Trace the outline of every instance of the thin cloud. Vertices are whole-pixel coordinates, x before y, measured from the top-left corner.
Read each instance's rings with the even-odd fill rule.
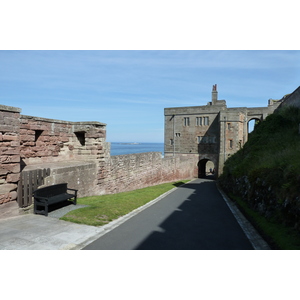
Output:
[[[300,51],[218,51],[0,51],[0,104],[19,107],[23,109],[23,114],[74,121],[98,121],[108,124],[108,130],[112,130],[112,134],[118,135],[118,126],[126,125],[126,132],[144,131],[145,136],[156,126],[152,124],[163,124],[163,109],[166,107],[206,105],[211,99],[211,89],[213,84],[218,84],[219,99],[226,99],[228,107],[247,106],[266,106],[269,98],[280,99],[283,95],[291,92],[299,86],[300,78]]]

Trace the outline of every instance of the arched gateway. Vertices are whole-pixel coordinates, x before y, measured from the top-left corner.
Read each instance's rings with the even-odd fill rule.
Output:
[[[211,177],[211,178],[215,177],[216,171],[215,165],[213,161],[208,159],[209,158],[203,158],[205,159],[201,159],[198,163],[198,178],[204,178]]]

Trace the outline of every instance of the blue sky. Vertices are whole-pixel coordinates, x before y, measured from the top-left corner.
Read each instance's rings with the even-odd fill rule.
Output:
[[[173,51],[115,51],[101,50],[99,51],[0,51],[0,104],[22,108],[22,114],[71,121],[99,121],[107,124],[107,141],[163,142],[164,126],[164,108],[169,107],[206,105],[211,98],[212,85],[217,83],[219,99],[226,99],[228,107],[249,106],[247,107],[266,106],[269,98],[279,99],[284,95],[293,91],[300,85],[300,51]]]

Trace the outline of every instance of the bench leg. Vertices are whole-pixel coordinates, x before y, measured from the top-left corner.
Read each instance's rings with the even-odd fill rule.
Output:
[[[48,216],[48,204],[45,204],[44,208],[45,210],[45,214],[43,215]]]

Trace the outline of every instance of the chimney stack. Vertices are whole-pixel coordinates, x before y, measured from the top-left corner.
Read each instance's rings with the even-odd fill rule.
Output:
[[[215,84],[214,86],[213,84],[212,93],[212,105],[215,105],[217,103],[218,95],[217,88],[217,84]]]

